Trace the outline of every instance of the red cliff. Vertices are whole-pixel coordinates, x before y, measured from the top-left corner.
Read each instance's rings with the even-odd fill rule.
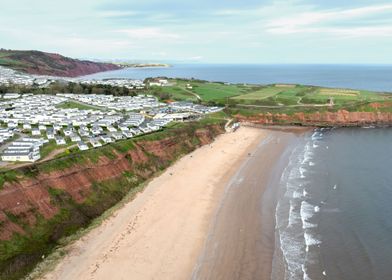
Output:
[[[392,113],[386,112],[351,112],[344,110],[340,110],[336,112],[295,113],[291,115],[285,114],[274,114],[268,113],[249,116],[236,115],[236,117],[239,121],[265,125],[291,125],[295,124],[309,126],[352,126],[375,125],[388,125],[392,124]]]

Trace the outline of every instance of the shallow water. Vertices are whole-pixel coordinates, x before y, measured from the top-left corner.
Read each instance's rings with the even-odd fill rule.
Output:
[[[280,193],[276,214],[276,248],[272,279],[280,279],[279,272],[284,271],[285,279],[343,279],[347,280],[392,279],[392,202],[392,174],[391,170],[392,156],[392,129],[357,129],[338,129],[318,130],[306,137],[301,145],[297,145],[291,157],[290,162],[283,173],[280,183]]]

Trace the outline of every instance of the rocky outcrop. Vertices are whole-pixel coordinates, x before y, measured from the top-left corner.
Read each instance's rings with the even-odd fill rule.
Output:
[[[353,126],[376,125],[388,125],[392,124],[392,113],[386,112],[351,112],[344,110],[340,110],[335,112],[295,113],[291,115],[285,114],[274,114],[268,113],[249,116],[236,115],[237,119],[242,122],[247,122],[255,124],[268,125],[293,125],[316,126]]]

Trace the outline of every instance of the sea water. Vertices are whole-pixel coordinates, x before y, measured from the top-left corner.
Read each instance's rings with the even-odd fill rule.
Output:
[[[289,83],[344,88],[392,92],[392,65],[265,65],[249,64],[245,65],[235,64],[175,64],[171,67],[165,68],[127,68],[119,70],[99,73],[84,77],[85,78],[96,79],[119,78],[142,79],[149,77],[163,76],[173,78],[192,78],[212,81],[216,81],[234,83],[263,84],[282,83]]]
[[[289,162],[280,180],[280,192],[276,210],[276,244],[272,279],[342,279],[347,280],[392,279],[392,129],[386,128],[367,129],[363,128],[341,128],[339,129],[317,129],[307,136],[293,151]]]

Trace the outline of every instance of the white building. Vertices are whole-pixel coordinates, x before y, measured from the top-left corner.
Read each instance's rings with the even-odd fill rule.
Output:
[[[62,137],[59,136],[55,137],[56,144],[59,145],[65,145],[66,143],[65,139]]]
[[[87,144],[82,141],[79,141],[77,144],[79,149],[82,151],[87,150],[89,149]]]

